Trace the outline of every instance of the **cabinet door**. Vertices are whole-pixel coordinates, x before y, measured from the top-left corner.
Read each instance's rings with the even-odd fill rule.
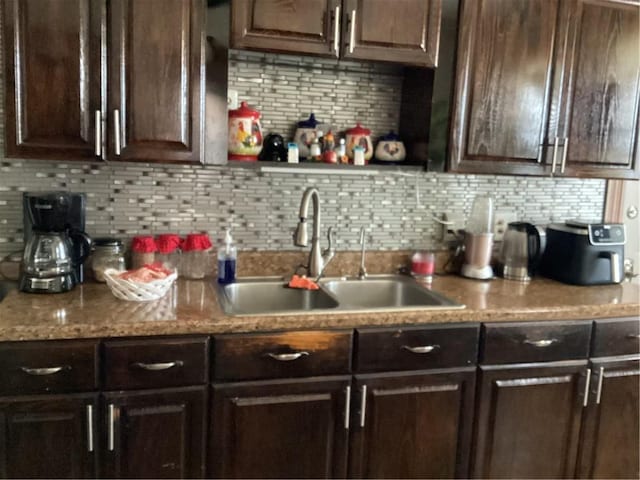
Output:
[[[110,393],[104,394],[105,448],[104,448],[102,477],[113,478],[202,478],[204,474],[205,408],[206,387],[188,387],[164,390]]]
[[[432,67],[437,66],[438,45],[439,41],[442,0],[344,0],[344,15],[342,41],[344,58],[349,58],[386,61]]]
[[[95,453],[97,449],[95,422],[97,418],[97,395],[93,394],[17,397],[0,397],[0,478],[92,478],[95,474]]]
[[[337,57],[339,54],[340,0],[232,0],[232,47],[298,53],[318,54]]]
[[[109,73],[109,120],[111,128],[109,135],[109,158],[123,160],[182,162],[200,162],[203,149],[203,31],[204,17],[203,0],[111,0],[109,15],[110,38]]]
[[[7,157],[28,157],[79,160],[95,157],[96,111],[101,110],[101,43],[102,3],[90,0],[6,0],[3,4],[4,35],[6,139],[5,148]]]
[[[346,475],[348,424],[348,413],[345,401],[349,396],[350,376],[342,376],[220,384],[213,385],[211,437],[212,444],[209,453],[209,474],[217,478],[340,478]]]
[[[639,404],[640,380],[640,361],[637,356],[635,359],[594,361],[592,365],[592,373],[591,394],[584,421],[584,426],[581,436],[580,461],[578,475],[583,478],[640,478]]]
[[[557,41],[557,30],[560,2],[556,0],[471,0],[462,2],[460,21],[456,84],[453,106],[449,166],[449,170],[475,173],[524,174],[543,174],[551,171],[546,163],[554,150],[548,146],[556,131],[549,131],[550,110],[553,79],[552,68]]]
[[[480,478],[569,478],[574,475],[587,369],[587,361],[555,362],[542,367],[537,364],[520,367],[481,367],[475,442],[474,476]]]
[[[456,370],[450,369],[430,372],[391,373],[356,376],[354,388],[356,404],[353,417],[353,429],[350,446],[350,478],[466,478],[468,474],[475,382],[475,366]]]
[[[565,70],[566,85],[565,102],[565,147],[561,166],[565,175],[621,178],[637,178],[639,173],[638,131],[639,127],[640,77],[640,3],[621,2],[613,0],[575,0],[569,32],[569,48]]]

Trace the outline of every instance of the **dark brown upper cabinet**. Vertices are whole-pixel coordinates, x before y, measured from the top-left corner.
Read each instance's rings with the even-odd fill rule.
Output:
[[[204,0],[19,0],[3,1],[5,50],[6,103],[6,150],[8,156],[53,159],[199,162],[203,153],[204,75],[203,35],[204,29]]]
[[[621,178],[638,178],[638,101],[640,97],[640,57],[638,53],[638,29],[640,4],[615,0],[518,0],[506,2],[499,0],[463,1],[460,18],[458,55],[449,152],[449,170],[457,172]]]
[[[109,4],[110,53],[109,58],[109,111],[112,118],[106,118],[112,133],[109,137],[109,155],[111,159],[178,162],[198,162],[203,151],[203,119],[204,85],[202,80],[204,15],[203,0],[112,0]]]
[[[5,0],[3,4],[3,32],[5,71],[5,112],[6,130],[5,153],[8,157],[76,159],[90,159],[96,157],[96,133],[98,129],[95,112],[103,110],[103,86],[101,80],[101,47],[100,28],[102,20],[102,3],[91,0]]]
[[[376,60],[431,67],[436,67],[442,4],[440,0],[232,0],[232,47],[291,53],[314,54],[338,58]]]
[[[337,56],[339,47],[339,33],[341,0],[254,0],[232,0],[232,47],[237,48],[255,49]]]
[[[563,75],[564,80],[561,124],[564,141],[563,155],[560,164],[560,173],[570,176],[605,176],[613,178],[638,178],[640,160],[638,148],[640,87],[640,2],[633,3],[609,0],[577,0],[573,5],[570,17],[566,58]]]
[[[342,39],[344,59],[379,60],[431,67],[437,67],[437,60],[442,4],[441,0],[343,0],[344,16]]]

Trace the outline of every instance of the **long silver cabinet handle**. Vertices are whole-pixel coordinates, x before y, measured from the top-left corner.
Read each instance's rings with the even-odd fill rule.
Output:
[[[411,347],[407,345],[403,345],[401,348],[415,354],[428,354],[441,346],[434,344],[434,345],[430,345]]]
[[[115,109],[113,113],[114,113],[114,152],[118,157],[121,153],[121,142],[120,119],[120,113],[118,109]]]
[[[93,452],[94,448],[94,441],[93,436],[94,438],[93,419],[93,405],[86,405],[87,427],[87,442],[88,448],[87,446],[89,452]]]
[[[335,7],[334,30],[334,51],[337,58],[339,56],[340,36],[340,5]]]
[[[109,404],[108,409],[108,450],[113,451],[115,447],[115,404]]]
[[[299,351],[301,352],[282,354],[268,353],[265,355],[278,361],[293,361],[305,356],[311,355],[306,351]]]
[[[102,124],[101,111],[96,109],[95,114],[95,150],[94,152],[96,157],[101,157],[102,153]]]
[[[362,429],[365,425],[366,414],[367,392],[367,387],[368,386],[364,385],[361,388],[361,392],[360,415],[360,426]]]
[[[349,37],[349,53],[353,53],[354,49],[355,35],[356,11],[355,8],[351,14],[351,19]]]
[[[557,162],[557,154],[559,146],[559,137],[555,137],[553,148],[552,164],[551,171],[551,175],[552,177],[555,173]]]
[[[596,404],[600,404],[603,385],[604,369],[604,367],[600,367],[599,372],[598,384],[597,389],[596,400]]]
[[[149,363],[137,362],[130,364],[134,367],[141,369],[152,371],[157,371],[166,370],[170,369],[174,367],[183,367],[183,362],[179,360],[176,361],[159,363]]]
[[[629,339],[633,339],[637,340],[640,339],[640,334],[629,334],[625,337]]]
[[[347,431],[349,429],[350,419],[350,414],[351,392],[351,387],[347,385],[345,392],[345,408],[344,423],[344,427]]]
[[[566,163],[569,145],[569,139],[565,138],[561,163],[560,173],[564,175]]]
[[[21,367],[22,371],[30,375],[37,376],[43,376],[55,374],[63,370],[70,369],[72,368],[69,366],[55,366],[57,367],[34,368],[25,367]]]
[[[590,385],[591,373],[592,373],[590,369],[588,369],[586,375],[583,403],[583,407],[586,407],[588,404],[589,389]]]
[[[550,339],[535,340],[527,340],[529,339],[524,340],[524,343],[527,344],[537,347],[542,348],[547,347],[553,344],[558,342],[558,340],[554,338]]]

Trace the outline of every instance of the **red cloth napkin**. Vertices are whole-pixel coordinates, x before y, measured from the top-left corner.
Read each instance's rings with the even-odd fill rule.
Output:
[[[139,253],[152,253],[158,250],[156,242],[152,236],[135,236],[132,240],[131,248],[132,252]]]
[[[188,234],[182,246],[182,250],[186,252],[188,251],[201,250],[206,250],[212,247],[212,244],[208,235],[206,234]]]
[[[163,254],[169,254],[180,248],[183,241],[178,235],[174,234],[161,234],[157,236],[156,244],[157,242],[158,251]]]

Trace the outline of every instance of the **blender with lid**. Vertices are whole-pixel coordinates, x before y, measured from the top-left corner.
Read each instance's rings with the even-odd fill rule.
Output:
[[[489,195],[476,195],[465,231],[464,238],[465,260],[462,266],[461,272],[462,276],[470,278],[484,280],[493,278],[493,271],[490,264],[493,242],[493,231],[492,233],[494,204],[493,198]]]

